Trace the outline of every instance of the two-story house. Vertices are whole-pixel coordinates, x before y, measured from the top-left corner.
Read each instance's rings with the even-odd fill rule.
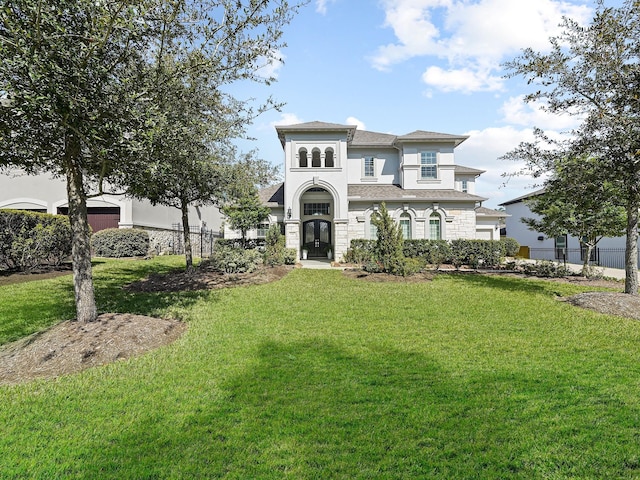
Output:
[[[499,221],[505,214],[480,206],[484,198],[475,194],[475,180],[483,171],[454,164],[454,149],[468,137],[433,132],[417,131],[401,136],[358,130],[356,126],[317,122],[275,127],[284,150],[285,178],[283,183],[261,191],[261,198],[272,210],[269,222],[283,223],[287,247],[301,251],[306,248],[309,256],[324,256],[330,248],[339,260],[355,238],[374,239],[376,232],[371,217],[384,201],[390,214],[399,224],[405,239],[499,239]]]

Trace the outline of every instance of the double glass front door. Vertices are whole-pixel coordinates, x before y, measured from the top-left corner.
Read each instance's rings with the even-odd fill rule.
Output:
[[[331,222],[317,219],[304,222],[303,225],[304,238],[303,247],[307,249],[309,257],[315,257],[326,256],[327,251],[330,246],[331,240]]]

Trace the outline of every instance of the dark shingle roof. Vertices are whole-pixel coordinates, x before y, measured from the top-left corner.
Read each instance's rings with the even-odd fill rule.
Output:
[[[260,190],[258,193],[260,199],[263,205],[270,207],[275,207],[284,206],[284,182],[276,185],[270,186]]]
[[[507,201],[500,204],[500,206],[505,206],[520,202],[534,196],[540,195],[540,194],[544,193],[545,189],[543,188],[529,193]]]
[[[439,201],[484,201],[486,198],[466,193],[451,189],[433,190],[423,189],[404,189],[397,185],[360,185],[353,184],[348,186],[348,196],[350,200],[385,201],[405,201],[416,200]]]
[[[455,165],[455,173],[458,174],[468,174],[479,175],[486,172],[485,170],[474,169],[474,168],[459,165]]]
[[[404,142],[439,141],[454,142],[456,147],[468,138],[468,136],[453,135],[449,134],[434,132],[419,130],[417,130],[408,134],[396,137],[399,142]]]
[[[477,215],[481,216],[502,217],[506,217],[511,216],[505,213],[507,212],[495,210],[484,207],[478,207],[475,209]]]
[[[362,146],[384,146],[393,147],[397,137],[394,135],[375,132],[368,131],[356,130],[354,134],[351,146],[355,147]]]

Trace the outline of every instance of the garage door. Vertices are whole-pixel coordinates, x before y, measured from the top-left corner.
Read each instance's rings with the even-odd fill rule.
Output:
[[[88,207],[88,221],[94,233],[101,230],[109,228],[118,228],[120,219],[120,211],[119,207]],[[68,207],[62,207],[58,209],[58,213],[66,215],[68,214]]]
[[[480,240],[493,240],[493,230],[477,230],[476,234],[476,238]]]

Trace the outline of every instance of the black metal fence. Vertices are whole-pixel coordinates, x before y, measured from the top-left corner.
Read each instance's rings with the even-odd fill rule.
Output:
[[[567,263],[578,264],[583,264],[586,253],[586,249],[577,248],[573,249],[563,248],[530,248],[530,258],[538,260],[549,260]],[[590,260],[591,265],[609,268],[621,269],[625,268],[625,248],[595,248],[592,252]],[[640,268],[640,258],[638,264]]]
[[[191,226],[189,235],[192,247],[192,252],[194,256],[199,256],[202,258],[210,256],[213,252],[215,239],[219,237],[214,231],[196,226]],[[184,238],[182,224],[172,224],[172,254],[184,254]]]

